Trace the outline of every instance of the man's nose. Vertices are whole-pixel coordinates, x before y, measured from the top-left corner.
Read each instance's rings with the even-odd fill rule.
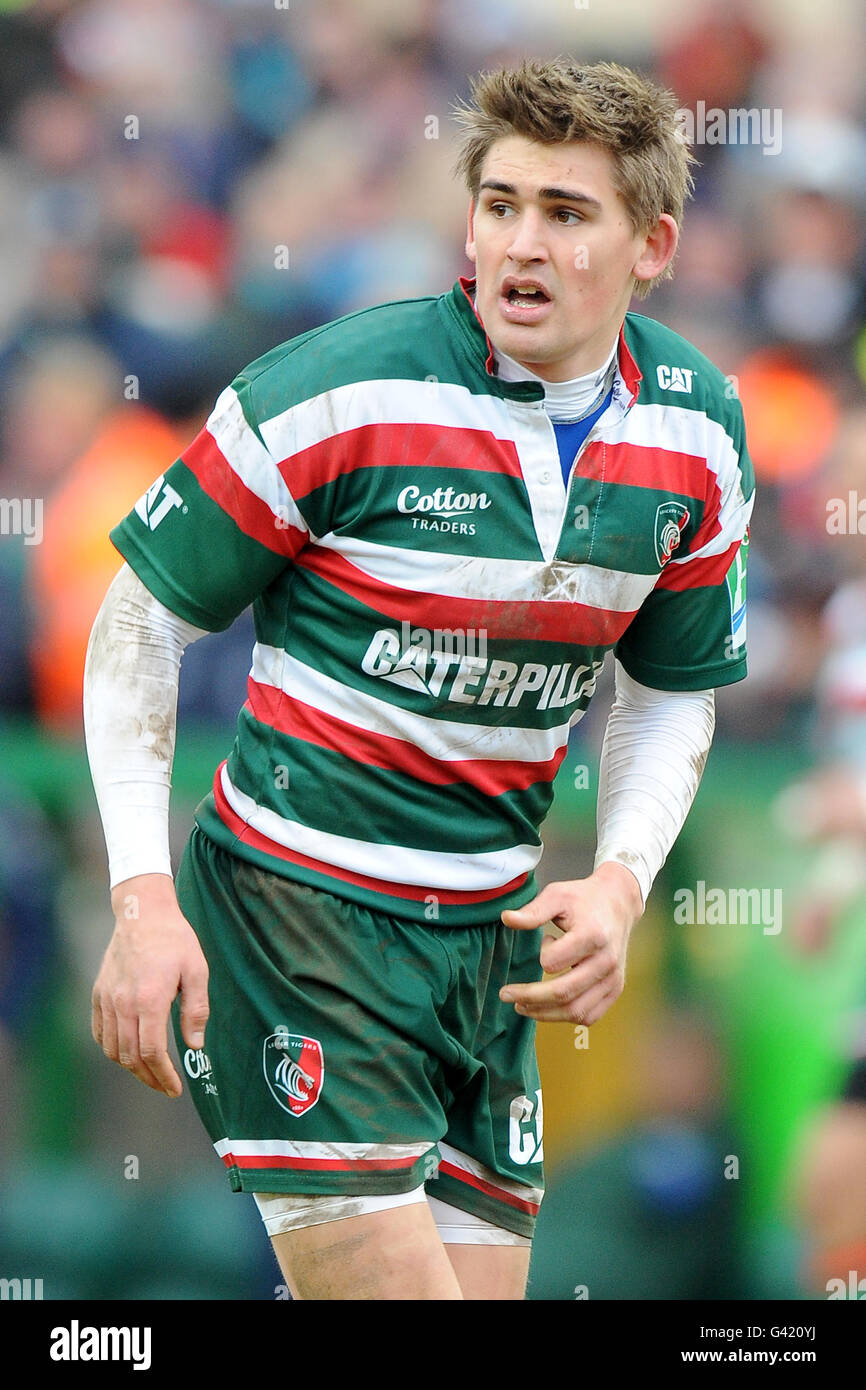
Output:
[[[517,217],[513,236],[508,248],[508,256],[517,261],[526,262],[536,260],[546,260],[548,253],[545,233],[545,222],[540,212],[533,210],[526,210]]]

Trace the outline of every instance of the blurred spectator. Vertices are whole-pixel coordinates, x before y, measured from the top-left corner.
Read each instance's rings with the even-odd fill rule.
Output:
[[[122,560],[108,538],[108,532],[176,458],[180,448],[175,432],[155,413],[140,405],[123,404],[106,413],[86,451],[71,465],[61,486],[50,496],[45,510],[43,543],[33,551],[32,588],[35,616],[31,647],[38,715],[48,727],[76,732],[82,727],[81,698],[86,647],[96,613]]]

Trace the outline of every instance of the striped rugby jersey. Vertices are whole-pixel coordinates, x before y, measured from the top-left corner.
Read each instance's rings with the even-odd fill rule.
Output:
[[[682,337],[643,315],[628,314],[621,331],[612,401],[589,434],[564,485],[554,433],[538,381],[503,382],[471,296],[475,282],[461,277],[447,293],[357,311],[276,347],[244,370],[220,396],[203,431],[110,535],[148,589],[181,618],[212,631],[225,628],[252,602],[257,641],[234,746],[195,815],[201,829],[223,847],[261,867],[398,916],[444,923],[479,923],[530,900],[554,778],[611,648],[636,681],[665,690],[690,690],[731,683],[745,676],[745,555],[754,484],[739,404],[719,370]]]

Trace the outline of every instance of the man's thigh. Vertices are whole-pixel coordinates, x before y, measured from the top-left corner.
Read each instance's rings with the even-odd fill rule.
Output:
[[[444,1246],[459,1284],[463,1299],[491,1301],[495,1300],[516,1301],[525,1299],[530,1257],[529,1248],[479,1246],[461,1244]]]
[[[342,1215],[373,1204],[373,1199],[288,1197],[284,1194],[256,1194],[256,1199],[292,1297],[303,1300],[429,1300],[433,1299],[516,1300],[524,1299],[529,1261],[529,1241],[435,1200],[406,1202],[389,1209]]]
[[[462,1236],[457,1244],[444,1244],[427,1202],[323,1222],[271,1236],[274,1253],[294,1299],[301,1300],[524,1300],[531,1251],[526,1240],[523,1244],[468,1244]]]
[[[274,1251],[293,1297],[302,1300],[458,1300],[463,1297],[460,1284],[437,1231],[427,1202],[423,1202],[307,1226],[272,1236]]]

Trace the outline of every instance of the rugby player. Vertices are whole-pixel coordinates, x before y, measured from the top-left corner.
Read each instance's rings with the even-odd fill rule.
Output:
[[[470,191],[466,251],[476,271],[443,294],[361,310],[271,350],[226,387],[201,433],[111,534],[125,561],[93,626],[85,680],[86,740],[109,852],[115,930],[93,991],[93,1034],[108,1056],[169,1097],[182,1091],[166,1047],[169,1008],[195,1103],[236,1190],[253,1192],[293,1296],[306,1299],[522,1299],[542,1183],[542,1103],[533,1043],[537,1019],[594,1024],[623,991],[629,934],[693,800],[713,735],[714,688],[744,677],[745,548],[753,487],[740,407],[723,374],[686,340],[627,307],[670,270],[691,177],[672,94],[619,65],[531,61],[479,77],[458,115],[464,130],[458,168]],[[174,883],[168,845],[168,802],[179,666],[184,645],[228,624],[252,602],[258,635],[235,745],[199,810]],[[598,849],[591,875],[538,888],[534,877],[554,776],[610,651],[617,677],[598,781]]]

